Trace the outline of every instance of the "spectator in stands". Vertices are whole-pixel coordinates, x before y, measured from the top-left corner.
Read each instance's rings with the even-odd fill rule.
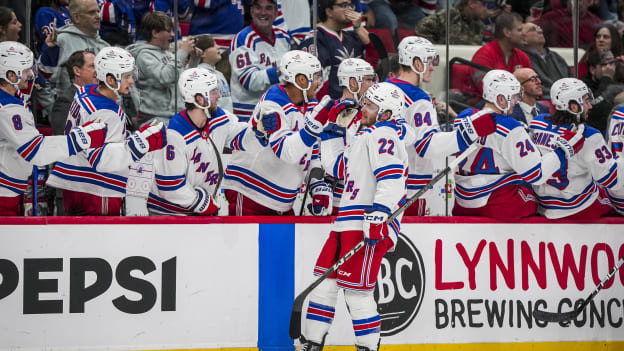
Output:
[[[522,28],[522,19],[518,14],[503,12],[496,19],[495,40],[485,45],[475,52],[472,59],[472,62],[494,69],[498,69],[505,70],[512,73],[518,68],[525,67],[531,67],[530,61],[527,55],[519,48],[527,43]],[[478,90],[478,96],[482,95],[481,81],[485,73],[482,71],[475,71],[472,75],[472,79]]]
[[[193,12],[189,31],[189,35],[209,34],[213,36],[217,45],[221,49],[229,48],[235,35],[243,29],[245,22],[244,4],[253,6],[252,0],[238,0],[234,1],[224,0],[212,1],[198,0],[194,0]],[[273,24],[278,27],[287,30],[284,18],[281,12],[281,0],[274,0],[277,6],[277,15]]]
[[[40,49],[47,36],[55,29],[59,29],[66,25],[71,23],[70,15],[66,7],[69,3],[69,0],[52,0],[49,7],[45,6],[38,9],[35,15],[35,27],[38,43],[37,48]]]
[[[5,41],[18,41],[22,25],[17,18],[14,12],[9,8],[2,6],[0,8],[0,42]]]
[[[132,95],[136,110],[136,125],[140,125],[155,119],[166,124],[172,116],[184,108],[183,100],[179,94],[176,102],[176,77],[182,72],[183,64],[193,49],[193,43],[189,38],[179,42],[179,48],[177,58],[169,51],[170,41],[174,35],[172,21],[164,12],[155,11],[146,14],[142,20],[141,32],[146,42],[141,41],[128,47],[128,51],[135,57],[138,74],[138,79],[136,83],[136,94],[134,89]]]
[[[97,1],[100,7],[101,27],[99,33],[104,40],[112,45],[121,46],[126,46],[136,41],[136,21],[134,15],[133,3],[138,1],[99,0]],[[150,1],[150,6],[153,7],[153,1]],[[182,4],[184,1],[180,1]]]
[[[212,1],[194,0],[194,4],[189,31],[189,35],[212,34],[219,46],[224,48],[229,47],[231,42],[234,37],[244,26],[244,9],[241,2],[233,1]]]
[[[609,24],[602,24],[597,26],[594,32],[592,41],[589,47],[579,61],[578,66],[578,72],[577,76],[580,77],[584,76],[587,72],[588,56],[595,51],[603,51],[610,50],[615,57],[622,62],[624,62],[624,48],[621,36],[613,25]],[[619,73],[624,73],[624,72],[616,72]]]
[[[47,80],[45,89],[40,90],[38,95],[39,101],[43,108],[51,109],[56,92],[68,91],[72,85],[67,71],[63,68],[70,55],[79,50],[87,50],[97,54],[101,49],[110,45],[99,37],[100,20],[97,0],[70,0],[68,8],[73,23],[65,26],[58,31],[57,40],[46,40],[42,49],[40,70]]]
[[[279,82],[276,65],[281,56],[290,50],[291,36],[283,29],[273,25],[278,15],[278,9],[276,0],[253,0],[251,8],[252,23],[237,34],[232,42],[229,60],[232,68],[231,85],[234,112],[241,121],[247,121],[259,100],[270,86]]]
[[[605,131],[611,111],[614,105],[613,103],[614,97],[624,90],[624,85],[614,79],[616,76],[616,65],[623,65],[614,56],[610,51],[595,51],[590,54],[588,59],[589,71],[581,79],[591,90],[594,97],[593,108],[589,111],[589,115],[587,121],[588,125],[597,129],[602,133]]]
[[[422,7],[417,4],[418,1],[410,0],[389,1],[383,0],[372,0],[367,3],[375,16],[375,28],[385,28],[389,29],[394,37],[398,38],[397,31],[399,27],[411,30],[426,16]],[[423,2],[428,5],[427,8],[428,13],[434,13],[436,6],[436,0],[427,0]]]
[[[83,86],[97,83],[94,61],[95,56],[92,52],[81,50],[73,53],[68,59],[65,66],[72,84],[67,90],[58,93],[53,105],[52,112],[49,119],[52,129],[54,135],[64,135],[66,123],[70,107],[77,89]]]
[[[217,77],[219,87],[220,97],[217,103],[219,107],[229,112],[233,112],[233,107],[231,93],[228,81],[225,77],[223,73],[215,68],[215,65],[221,60],[222,56],[219,52],[219,50],[214,40],[211,36],[206,34],[195,38],[195,47],[201,51],[200,58],[201,61],[198,67],[206,69]]]
[[[546,13],[534,22],[543,29],[548,47],[573,47],[573,39],[571,33],[573,33],[571,5],[571,0],[567,0],[567,7],[551,11]],[[589,45],[592,39],[591,34],[598,25],[602,23],[602,20],[587,10],[590,4],[590,0],[578,0],[579,12],[579,22],[578,26],[579,30],[579,46]]]
[[[447,11],[450,11],[450,16],[449,37],[450,44],[478,45],[482,45],[483,41],[483,37],[484,25],[483,21],[489,14],[484,4],[484,0],[461,0],[455,8],[444,9],[433,14],[423,19],[416,27],[416,35],[424,37],[428,39],[435,44],[446,44],[446,21]]]
[[[548,106],[538,101],[543,94],[543,90],[540,76],[531,68],[519,68],[514,73],[514,77],[520,82],[522,94],[522,99],[519,103],[515,105],[510,116],[519,121],[527,128],[532,119],[540,114],[549,113],[549,109]]]
[[[342,89],[338,83],[337,70],[342,60],[350,57],[363,58],[365,47],[370,44],[368,37],[368,32],[362,24],[362,15],[354,10],[355,6],[352,0],[320,0],[319,5],[319,16],[320,22],[317,27],[317,39],[318,50],[316,50],[318,58],[323,68],[323,78],[325,85],[318,95],[319,98],[328,92],[332,99],[338,99],[342,94]],[[315,52],[313,36],[310,36],[299,45],[304,51]],[[353,25],[353,30],[344,30],[348,25]]]
[[[537,25],[533,23],[525,23],[522,28],[526,38],[526,45],[521,49],[526,53],[530,60],[532,68],[540,78],[542,85],[544,98],[548,99],[550,95],[550,87],[555,80],[571,76],[572,74],[568,64],[562,56],[546,47],[545,46],[545,40],[542,29]]]

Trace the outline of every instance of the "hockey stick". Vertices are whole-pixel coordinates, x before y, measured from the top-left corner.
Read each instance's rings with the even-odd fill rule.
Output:
[[[298,339],[301,335],[301,318],[303,305],[307,297],[311,292],[314,289],[353,255],[366,244],[366,238],[358,243],[323,274],[297,296],[294,301],[291,313],[289,332],[289,336],[293,339]],[[474,143],[460,155],[443,170],[439,173],[421,189],[415,194],[402,206],[389,216],[387,220],[389,223],[393,220],[405,210],[427,191],[432,188],[434,184],[451,172],[458,164],[462,162],[473,152],[479,147]]]
[[[219,151],[211,137],[208,134],[208,139],[210,142],[216,154],[219,176],[217,183],[213,192],[213,199],[217,200],[215,198],[218,192],[219,188],[220,185],[224,175],[222,160]]]
[[[599,284],[589,296],[576,308],[569,312],[549,312],[540,310],[536,308],[533,313],[533,316],[538,320],[549,322],[554,322],[563,323],[565,327],[582,312],[593,299],[602,289],[607,282],[608,282],[624,263],[624,257],[622,257],[604,279]]]

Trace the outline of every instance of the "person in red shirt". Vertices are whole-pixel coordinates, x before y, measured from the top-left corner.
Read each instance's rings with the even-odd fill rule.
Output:
[[[473,55],[472,62],[494,69],[498,69],[505,70],[512,73],[519,68],[532,68],[529,57],[519,48],[526,44],[526,37],[522,29],[523,22],[521,16],[516,13],[509,13],[505,12],[497,17],[495,27],[495,40],[483,46]],[[482,85],[481,81],[486,72],[478,70],[473,70],[472,76],[472,80],[475,85],[475,91],[478,96],[482,96]]]

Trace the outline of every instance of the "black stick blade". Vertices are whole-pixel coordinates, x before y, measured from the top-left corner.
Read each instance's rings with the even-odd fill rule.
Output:
[[[290,338],[294,339],[298,339],[301,335],[301,323],[302,309],[305,299],[308,294],[307,290],[296,297],[295,301],[294,301],[291,313],[289,330],[289,334]]]
[[[549,322],[565,323],[569,323],[573,319],[579,314],[579,311],[575,310],[568,312],[563,312],[559,313],[543,311],[538,309],[534,309],[533,316],[538,320]]]

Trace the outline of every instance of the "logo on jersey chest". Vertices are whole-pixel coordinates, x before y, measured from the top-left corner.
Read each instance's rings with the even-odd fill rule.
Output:
[[[271,61],[271,60],[270,56],[266,55],[263,53],[262,53],[259,55],[260,59],[260,64],[264,64],[266,66],[275,66],[275,62]]]

